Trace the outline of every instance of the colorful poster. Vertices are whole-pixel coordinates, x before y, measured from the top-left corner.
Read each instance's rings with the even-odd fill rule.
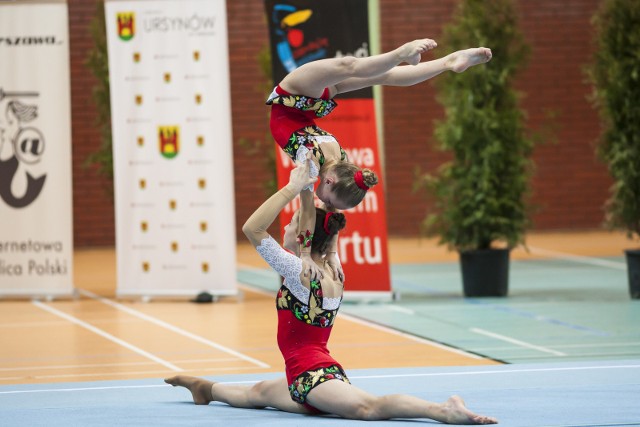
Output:
[[[361,90],[343,94],[336,98],[338,106],[329,116],[318,120],[318,126],[332,133],[338,140],[347,153],[349,160],[361,167],[372,169],[380,178],[381,183],[370,190],[362,203],[355,208],[345,211],[347,218],[347,228],[340,233],[338,252],[346,275],[345,297],[391,297],[391,290],[387,244],[386,211],[379,154],[373,93],[370,87]],[[308,62],[315,60],[349,55],[359,57],[369,56],[368,13],[367,0],[327,0],[320,2],[308,0],[266,0],[266,11],[269,22],[274,82],[278,82],[290,71]],[[288,182],[290,168],[294,165],[275,143],[277,154],[278,184],[280,188]],[[288,223],[299,202],[295,200],[280,217],[282,226]]]
[[[224,0],[124,1],[111,0],[105,3],[110,71],[116,207],[117,295],[164,296],[192,296],[200,292],[222,295],[236,294],[236,251],[230,99],[226,5]]]
[[[0,101],[0,295],[25,296],[67,296],[73,294],[73,247],[71,137],[69,45],[67,5],[64,1],[50,1],[41,3],[0,3]]]

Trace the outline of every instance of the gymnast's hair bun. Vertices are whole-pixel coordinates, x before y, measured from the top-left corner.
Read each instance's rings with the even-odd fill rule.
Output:
[[[362,171],[363,181],[365,185],[369,188],[371,188],[377,184],[378,184],[378,178],[376,174],[372,170],[365,168]]]
[[[328,212],[327,215],[330,215],[326,221],[326,230],[332,235],[337,233],[341,230],[345,228],[346,224],[346,218],[344,214],[335,212]]]

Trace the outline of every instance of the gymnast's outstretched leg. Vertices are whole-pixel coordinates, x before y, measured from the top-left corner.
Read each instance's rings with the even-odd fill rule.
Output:
[[[235,385],[214,382],[195,377],[179,375],[164,380],[171,385],[185,387],[191,392],[194,403],[198,405],[207,405],[213,401],[219,401],[234,407],[252,409],[262,409],[266,407],[272,407],[287,412],[303,414],[310,414],[309,410],[302,405],[295,402],[291,399],[285,378],[263,381],[257,383],[251,386]]]
[[[325,59],[308,63],[295,70],[285,77],[280,85],[286,92],[317,98],[321,96],[325,88],[329,87],[329,96],[333,97],[338,94],[377,85],[396,86],[411,86],[428,80],[446,71],[461,73],[473,66],[485,63],[491,60],[493,54],[489,48],[482,47],[460,50],[432,61],[419,62],[421,54],[436,46],[429,38],[408,43],[393,51],[384,54],[363,58],[350,57]],[[403,62],[417,65],[405,66],[397,65]]]
[[[371,78],[349,78],[337,84],[333,89],[332,96],[336,94],[360,89],[366,87],[377,85],[392,86],[411,86],[428,80],[446,71],[452,71],[457,73],[461,73],[473,66],[485,63],[491,60],[492,56],[490,48],[480,47],[457,51],[438,59],[422,62],[415,66],[397,66],[382,74]]]
[[[400,394],[395,394],[383,396],[375,396],[348,383],[332,380],[318,385],[310,391],[307,397],[307,403],[320,410],[350,419],[369,420],[386,420],[396,418],[427,418],[447,424],[494,424],[498,422],[495,418],[477,414],[469,410],[460,396],[453,396],[443,403],[430,402],[410,395]]]
[[[279,85],[288,92],[318,98],[322,95],[325,88],[330,88],[343,81],[350,78],[372,78],[387,72],[397,65],[405,62],[412,65],[417,65],[420,61],[422,54],[438,45],[432,39],[421,39],[406,43],[392,51],[381,54],[363,58],[347,57],[322,59],[304,64],[287,75]]]

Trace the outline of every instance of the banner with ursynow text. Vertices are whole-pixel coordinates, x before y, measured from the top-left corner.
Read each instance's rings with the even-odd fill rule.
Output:
[[[193,295],[203,291],[218,295],[237,294],[236,273],[236,248],[226,4],[224,0],[111,1],[105,3],[109,54],[116,204],[117,295],[166,296]]]

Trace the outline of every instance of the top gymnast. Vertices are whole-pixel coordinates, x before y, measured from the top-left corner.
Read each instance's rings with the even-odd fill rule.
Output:
[[[368,420],[385,420],[395,418],[428,418],[448,424],[496,424],[496,419],[471,412],[460,397],[453,396],[443,403],[435,403],[405,394],[375,396],[351,384],[341,365],[329,354],[328,343],[334,322],[342,301],[343,283],[328,276],[320,282],[303,275],[303,263],[299,257],[299,248],[295,238],[298,229],[299,211],[295,213],[290,223],[284,229],[283,246],[279,245],[266,231],[278,216],[281,210],[307,186],[318,180],[309,176],[310,160],[306,160],[291,171],[289,183],[260,206],[244,224],[243,231],[260,254],[284,279],[276,298],[278,317],[278,345],[285,360],[286,376],[276,379],[261,381],[253,385],[239,385],[214,382],[201,378],[179,375],[165,380],[168,384],[188,388],[195,404],[206,405],[213,401],[223,402],[235,407],[257,409],[271,407],[287,412],[310,415],[332,414],[351,419]],[[311,256],[319,268],[324,268],[324,252],[326,244],[347,223],[344,215],[315,208],[317,218]]]
[[[312,152],[311,177],[319,176],[319,182],[315,193],[328,210],[353,208],[361,202],[369,189],[379,182],[376,174],[368,169],[361,169],[347,160],[345,152],[332,134],[316,126],[315,119],[323,117],[330,113],[338,104],[332,99],[339,94],[376,85],[401,86],[411,86],[429,79],[445,71],[462,72],[474,65],[488,62],[492,56],[491,50],[483,47],[457,51],[436,60],[421,62],[421,55],[438,45],[432,39],[422,39],[407,43],[390,52],[363,58],[348,57],[323,59],[304,64],[287,75],[274,90],[267,100],[267,104],[272,106],[270,124],[272,134],[277,143],[293,160],[304,161],[308,152]],[[313,184],[300,193],[301,202],[300,233],[297,239],[301,249],[301,257],[305,263],[305,273],[316,280],[323,277],[322,272],[310,258],[310,251],[315,219]],[[327,260],[335,279],[344,280],[342,269],[334,246],[327,251]],[[399,66],[405,62],[409,66]]]

